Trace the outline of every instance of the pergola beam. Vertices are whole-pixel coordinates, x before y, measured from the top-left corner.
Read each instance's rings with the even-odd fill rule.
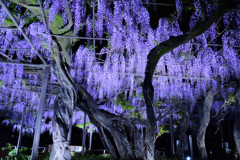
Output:
[[[32,67],[40,67],[41,68],[46,67],[50,67],[50,65],[40,64],[31,64],[27,63],[13,62],[0,61],[0,63],[5,64],[19,65],[27,66]]]
[[[168,6],[175,7],[176,5],[175,4],[163,3],[149,2],[142,2],[142,4],[151,5],[155,5],[164,6]]]
[[[149,2],[141,2],[139,3],[150,5],[154,5],[167,6],[175,7],[176,5],[175,4],[165,3]],[[108,0],[108,2],[120,2],[123,0]]]
[[[12,28],[4,27],[0,27],[1,30],[18,30],[18,28],[14,28],[16,27]]]
[[[41,92],[32,90],[26,90],[15,88],[17,89],[13,88],[8,88],[8,90],[17,90],[21,91],[30,92],[38,94],[41,94]],[[47,92],[46,95],[51,96],[55,96],[58,94],[52,93]],[[1,92],[1,87],[0,90]]]
[[[15,51],[19,50],[23,51],[21,50],[26,50],[31,51],[31,49],[17,48],[0,48],[0,50],[17,50]]]
[[[92,40],[104,40],[108,41],[111,39],[105,38],[99,38],[95,37],[97,38],[93,37],[85,37],[71,36],[61,35],[49,34],[54,37],[68,38],[77,39]],[[41,33],[39,34],[43,34],[45,33]]]
[[[110,39],[108,38],[91,37],[86,37],[72,36],[60,35],[50,34],[50,36],[54,37],[69,38],[76,39],[91,40],[101,40],[110,41]],[[221,44],[207,43],[208,46],[222,47],[223,45]],[[15,48],[11,49],[4,49],[4,48],[1,50],[32,50],[30,49],[19,49],[21,48],[17,49],[19,48],[13,49]],[[0,26],[0,29],[11,30],[17,30],[19,29],[13,28],[1,28]],[[203,44],[196,43],[192,43],[190,42],[191,45],[201,45]],[[230,47],[239,48],[240,48],[240,46],[237,45],[233,46],[229,45]],[[39,33],[37,34],[48,35],[44,33],[43,33]]]

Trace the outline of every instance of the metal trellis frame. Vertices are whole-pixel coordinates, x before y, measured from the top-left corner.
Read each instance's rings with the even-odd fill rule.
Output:
[[[83,37],[75,36],[71,36],[59,35],[51,34],[49,35],[54,37],[69,38],[76,39],[91,40],[104,40],[108,41],[111,40],[107,38],[103,38],[89,37]],[[41,33],[39,33],[45,35],[47,34]]]
[[[31,51],[31,49],[18,48],[0,48],[0,50],[26,50]]]
[[[32,67],[38,67],[43,68],[48,66],[48,67],[51,65],[39,64],[33,64],[27,63],[13,62],[0,61],[0,63],[6,64],[19,65],[27,66]]]
[[[26,107],[25,105],[22,112],[21,127],[19,133],[18,141],[17,146],[17,150],[16,155],[20,154],[19,153],[20,145],[21,145],[22,133],[23,128],[24,124],[25,115],[26,111]]]
[[[6,11],[8,15],[14,23],[15,25],[19,30],[23,36],[30,45],[32,49],[36,51],[36,53],[41,60],[42,60],[43,64],[39,65],[36,66],[38,67],[42,67],[44,70],[44,76],[42,84],[40,99],[39,111],[38,112],[35,130],[33,145],[32,150],[31,158],[32,160],[36,160],[37,159],[39,143],[41,130],[41,126],[44,109],[44,107],[46,95],[47,86],[50,72],[50,67],[44,59],[40,53],[33,44],[24,31],[19,25],[18,21],[16,19],[9,9],[3,1],[4,0],[0,0],[0,4],[5,11]],[[24,64],[27,66],[34,66],[31,64]],[[21,65],[21,63],[18,63],[18,65]],[[13,50],[17,50],[15,49],[10,49]],[[10,64],[9,62],[6,63]],[[10,63],[13,64],[15,63]]]
[[[42,60],[43,64],[33,64],[14,62],[6,62],[0,61],[0,63],[19,65],[21,65],[31,67],[39,67],[43,69],[44,69],[44,77],[42,82],[41,91],[42,92],[30,91],[40,94],[40,102],[35,131],[34,138],[32,154],[32,160],[36,160],[37,158],[41,128],[42,118],[43,116],[45,99],[46,95],[56,95],[51,93],[46,93],[47,89],[48,81],[50,73],[50,69],[51,65],[47,65],[47,63],[33,44],[27,36],[24,31],[24,28],[19,28],[19,24],[8,8],[4,3],[3,0],[0,0],[0,4],[7,12],[9,16],[13,21],[17,28],[10,28],[0,27],[0,29],[5,30],[20,30],[25,39],[28,41],[32,48],[33,49],[15,48],[0,48],[0,50],[27,50],[31,51],[32,49],[36,51],[38,56]],[[111,40],[108,38],[99,38],[95,36],[95,0],[92,1],[94,1],[93,6],[93,33],[92,37],[84,37],[72,36],[60,35],[41,33],[37,33],[40,34],[45,35],[49,35],[53,37],[58,37],[76,39],[88,40],[92,40],[93,42],[94,55],[96,55],[96,49],[95,51],[96,44],[96,40],[100,40],[109,41]],[[215,80],[217,79],[209,78],[203,78],[184,76],[181,77],[164,75],[158,75],[156,74],[152,76],[155,78],[163,77],[164,78],[172,78],[174,79],[179,78],[183,79],[204,80]],[[82,154],[84,154],[85,150],[86,128],[86,114],[84,114],[84,122],[82,148],[83,146]],[[169,6],[175,7],[175,4],[160,3],[148,2],[150,3],[143,2],[142,4],[150,5],[154,5]],[[44,24],[45,24],[46,30],[48,30],[47,21],[46,22],[44,11],[42,7],[42,1],[38,0],[40,6]],[[146,76],[144,74],[132,73],[118,73],[120,74],[138,76],[142,77]],[[221,47],[224,45],[218,44],[213,44],[209,43],[208,46],[212,46]],[[199,45],[201,44],[193,43],[189,43],[192,45]],[[121,0],[109,0],[110,2],[119,1]],[[240,46],[232,46],[230,47],[240,48]],[[98,63],[103,63],[101,62],[95,62]],[[19,132],[19,136],[20,138],[20,134]],[[21,141],[21,137],[20,140],[18,141]]]
[[[4,0],[0,0],[0,4],[5,11],[6,11],[8,15],[11,19],[13,22],[21,32],[21,33],[28,42],[32,48],[32,49],[36,51],[36,53],[40,59],[41,59],[44,64],[48,64],[47,63],[41,55],[40,53],[33,44],[24,31],[19,25],[19,23],[9,9],[3,1]]]

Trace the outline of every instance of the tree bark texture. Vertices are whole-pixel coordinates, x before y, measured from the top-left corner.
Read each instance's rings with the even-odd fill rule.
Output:
[[[63,103],[61,95],[57,95],[59,96],[55,99],[54,106],[54,113],[52,121],[53,139],[53,145],[51,154],[50,159],[53,160],[69,160],[71,159],[70,142],[68,137],[71,132],[70,133],[72,122],[71,124],[72,118],[72,110],[68,108],[68,106],[67,105]]]
[[[235,120],[233,133],[234,139],[236,146],[239,158],[240,156],[240,90],[239,88],[236,94],[237,109],[237,113],[238,112],[236,117]]]
[[[87,113],[91,122],[97,127],[104,145],[112,156],[116,159],[121,159],[125,160],[132,159],[136,159],[143,160],[143,140],[141,137],[140,131],[137,128],[130,120],[125,118],[119,117],[108,112],[99,109],[96,103],[93,99],[91,95],[82,87],[78,87],[78,101],[77,106],[82,110]]]
[[[52,50],[53,54],[52,59],[52,63],[55,74],[59,81],[61,86],[60,92],[55,101],[54,108],[54,114],[52,122],[53,138],[53,146],[51,154],[51,160],[71,160],[71,151],[69,146],[71,138],[72,116],[75,104],[77,99],[76,89],[72,79],[70,75],[70,63],[67,57],[71,56],[70,55],[70,49],[69,51],[71,40],[59,38],[55,39],[53,37],[52,44],[53,45]]]
[[[189,125],[189,116],[188,107],[187,105],[189,104],[184,103],[184,105],[183,103],[181,107],[182,109],[182,117],[181,121],[179,125],[179,143],[177,147],[177,155],[179,158],[183,158],[184,152],[185,147],[186,149],[187,143],[187,137],[186,133]]]
[[[144,160],[154,160],[154,145],[155,141],[156,125],[156,120],[154,112],[153,105],[154,89],[152,85],[152,80],[150,80],[148,79],[152,77],[146,77],[146,72],[145,75],[145,79],[143,85],[143,93],[146,104],[147,121],[145,133],[144,146]],[[147,69],[146,70],[147,72]]]
[[[56,108],[55,112],[57,121],[55,121],[56,125],[61,126],[69,126],[69,124],[75,103],[82,110],[87,113],[90,120],[98,129],[103,142],[105,146],[111,154],[115,159],[143,159],[143,153],[142,149],[143,143],[139,132],[136,126],[129,119],[125,119],[109,113],[105,111],[100,110],[98,106],[90,94],[82,87],[76,88],[70,75],[70,71],[69,50],[71,41],[68,39],[61,38],[57,38],[52,40],[53,48],[53,57],[52,62],[55,73],[61,83],[61,91],[59,97],[59,108]],[[66,128],[66,132],[54,131],[60,137],[66,137],[69,132]],[[57,150],[53,148],[53,152],[51,157],[57,157],[57,152],[60,152],[60,148],[56,148]],[[65,155],[70,155],[70,150],[65,149]],[[58,112],[62,108],[63,113],[70,116],[63,116],[62,111],[59,115]],[[59,142],[55,141],[53,142],[57,144]],[[58,120],[58,116],[59,117],[62,121]]]
[[[209,90],[206,95],[205,98],[203,107],[198,109],[203,110],[200,113],[199,118],[200,124],[197,136],[197,144],[201,160],[207,160],[208,158],[208,157],[205,144],[205,138],[206,130],[210,121],[210,112],[213,101],[214,94]]]
[[[54,71],[54,73],[58,80],[61,86],[61,90],[60,93],[56,99],[54,105],[54,116],[52,121],[53,139],[53,146],[51,154],[51,159],[54,160],[65,160],[63,159],[70,160],[71,158],[71,152],[69,146],[71,137],[70,132],[71,134],[71,127],[72,115],[74,107],[76,103],[76,89],[71,76],[70,75],[70,49],[72,40],[67,38],[58,38],[52,37],[52,47],[50,48],[52,52],[52,64]],[[74,34],[71,28],[73,27],[73,22],[68,4],[67,3],[66,7],[68,23],[65,27],[62,21],[53,20],[52,24],[45,24],[50,30],[54,34],[58,34],[62,35],[73,36]],[[34,14],[41,20],[46,23],[44,19],[48,17],[47,16],[49,11],[47,8],[46,13],[44,18],[42,14],[40,5],[37,0],[28,1],[16,0],[9,0],[12,2],[22,6],[30,10]]]

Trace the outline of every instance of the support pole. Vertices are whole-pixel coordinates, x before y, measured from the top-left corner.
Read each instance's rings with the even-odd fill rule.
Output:
[[[193,157],[193,148],[192,141],[192,137],[193,136],[189,135],[189,139],[190,151],[190,156]]]
[[[31,160],[37,160],[38,150],[40,138],[41,128],[42,121],[44,110],[44,106],[46,95],[48,80],[49,79],[50,67],[45,67],[44,71],[44,75],[41,89],[40,102],[37,117],[35,130],[33,144],[32,149]]]
[[[172,113],[170,116],[170,125],[171,139],[171,154],[174,155],[175,153],[174,143],[174,139],[173,126],[172,117]]]
[[[69,142],[71,146],[71,142],[72,128],[72,117],[71,119],[70,126],[69,130],[70,129],[69,131],[67,140],[69,141]]]
[[[86,154],[85,153],[85,148],[86,134],[86,113],[84,113],[84,124],[83,131],[82,144],[82,155]]]
[[[93,38],[95,38],[95,0],[93,0]],[[95,43],[96,43],[95,39],[93,39],[93,43],[94,55],[96,52],[95,47]]]
[[[219,122],[219,127],[220,125],[219,129],[220,127],[221,140],[221,144],[222,150],[224,155],[226,155],[226,147],[224,141],[223,129],[222,128],[221,122]]]
[[[92,142],[93,129],[90,133],[89,146],[89,150],[91,150]]]
[[[19,153],[19,149],[21,144],[22,134],[22,130],[24,126],[24,121],[26,109],[26,106],[24,106],[22,114],[21,127],[19,133],[18,141],[17,146],[17,150],[16,155],[20,154]]]

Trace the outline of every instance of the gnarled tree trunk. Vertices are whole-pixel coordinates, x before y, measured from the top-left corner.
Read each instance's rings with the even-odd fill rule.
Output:
[[[52,59],[52,64],[56,75],[61,85],[61,89],[59,95],[56,97],[54,105],[54,115],[52,120],[53,140],[53,146],[50,159],[53,160],[70,160],[71,158],[70,141],[71,137],[72,117],[73,112],[76,101],[77,94],[76,93],[76,89],[74,85],[73,81],[70,75],[70,62],[68,58],[70,53],[70,46],[71,40],[67,39],[57,38],[58,39],[53,38],[52,43],[53,45],[52,50],[53,54]],[[71,32],[68,33],[71,34]]]
[[[187,145],[187,137],[186,133],[189,125],[189,118],[188,107],[187,105],[189,104],[184,103],[186,104],[182,104],[181,109],[182,107],[182,117],[181,121],[179,125],[179,143],[177,147],[177,155],[179,158],[183,158],[183,156],[184,150]]]
[[[147,121],[146,126],[145,136],[144,147],[144,160],[154,160],[154,146],[155,142],[156,124],[156,120],[153,107],[154,88],[152,85],[152,76],[148,69],[149,66],[147,66],[145,74],[145,77],[143,85],[143,93],[146,104]]]
[[[99,109],[97,105],[87,91],[80,87],[78,94],[81,100],[78,105],[83,111],[87,113],[90,118],[91,122],[97,126],[102,136],[105,145],[116,159],[137,159],[154,160],[154,141],[156,129],[156,121],[153,108],[154,89],[152,85],[152,78],[157,64],[161,56],[174,49],[180,45],[185,43],[203,33],[215,22],[228,11],[227,8],[232,7],[228,1],[224,3],[213,13],[211,17],[207,18],[206,17],[198,21],[191,31],[186,34],[175,37],[172,37],[168,40],[158,45],[152,49],[148,56],[148,60],[145,75],[145,79],[143,85],[143,92],[147,107],[147,118],[145,138],[144,141],[141,137],[135,126],[131,120],[119,117],[106,112]],[[58,38],[53,40],[53,62],[52,60],[53,67],[61,85],[61,92],[55,103],[56,106],[54,120],[57,124],[52,127],[59,128],[53,131],[57,139],[65,140],[70,131],[68,126],[74,106],[76,102],[76,89],[69,73],[70,69],[70,52],[69,48],[71,47],[69,39],[64,39]],[[73,27],[73,23],[70,11],[67,11],[68,23],[66,27],[58,21],[53,21],[50,27],[48,26],[52,33],[62,35],[72,36],[75,35],[71,31]],[[24,2],[20,0],[9,0],[15,3],[27,8],[34,14],[43,20],[42,17],[40,8],[37,0],[33,0]],[[58,155],[60,148],[54,146],[51,156],[54,159],[62,159]],[[65,147],[65,152],[69,152],[63,154],[63,160],[65,155],[69,155],[70,151]],[[55,146],[57,146],[58,141],[54,140]],[[65,143],[61,145],[66,147],[66,143]],[[67,111],[63,115],[62,111]],[[64,116],[70,115],[70,117],[66,117]],[[56,107],[59,103],[59,108]],[[62,126],[66,128],[61,129]]]
[[[147,57],[147,65],[145,71],[145,77],[143,85],[143,93],[146,104],[147,110],[147,120],[146,129],[144,150],[146,155],[145,159],[154,159],[154,138],[153,138],[156,130],[156,126],[154,112],[153,107],[154,87],[153,89],[152,81],[153,75],[160,58],[167,53],[172,50],[198,36],[205,32],[207,29],[211,27],[213,23],[217,22],[222,16],[233,8],[235,8],[234,4],[232,0],[230,1],[224,0],[221,6],[216,10],[214,12],[211,17],[205,17],[204,14],[202,16],[192,29],[186,34],[181,35],[176,37],[171,37],[167,40],[159,44],[153,48],[150,52]]]
[[[70,139],[68,139],[69,135],[70,134],[71,134],[70,130],[72,126],[71,119],[72,121],[72,110],[68,108],[68,107],[62,100],[62,98],[60,94],[55,100],[54,107],[54,113],[52,121],[53,139],[53,145],[51,154],[50,159],[53,160],[60,160],[58,159],[65,160],[70,160],[71,158],[70,143]]]
[[[108,112],[99,109],[96,103],[93,99],[91,95],[82,87],[78,87],[78,97],[77,106],[86,113],[88,114],[90,120],[98,129],[102,140],[104,145],[112,156],[116,159],[121,159],[125,160],[132,159],[136,159],[143,160],[143,140],[139,131],[136,126],[133,122],[126,118],[119,117]]]
[[[197,145],[199,150],[200,158],[204,160],[207,160],[208,158],[208,157],[205,144],[205,138],[206,130],[210,121],[210,112],[213,101],[214,94],[209,90],[206,95],[205,98],[203,108],[199,108],[201,111],[199,117],[200,124],[197,136]]]

